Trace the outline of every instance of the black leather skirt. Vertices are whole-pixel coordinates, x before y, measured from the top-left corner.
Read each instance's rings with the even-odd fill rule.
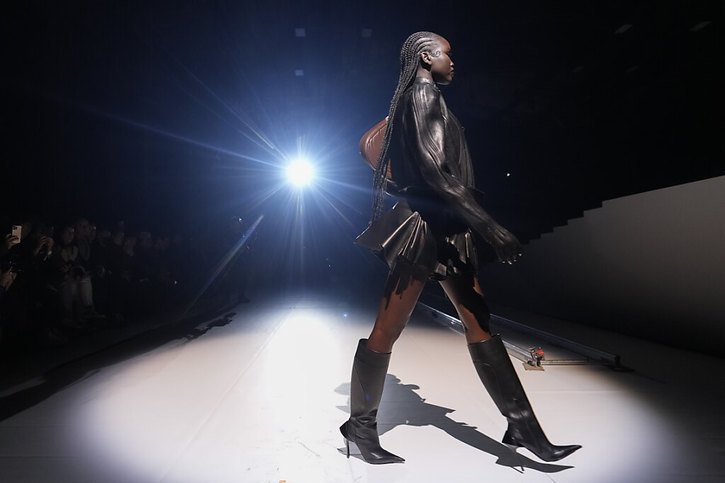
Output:
[[[402,262],[416,279],[443,280],[453,275],[464,273],[476,273],[478,262],[473,237],[470,230],[449,212],[418,204],[415,211],[407,200],[401,200],[357,237],[356,244],[371,250],[377,255],[393,270]]]

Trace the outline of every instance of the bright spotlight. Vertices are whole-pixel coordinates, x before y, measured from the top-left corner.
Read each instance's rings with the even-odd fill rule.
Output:
[[[287,180],[293,185],[299,187],[303,187],[309,185],[312,181],[314,177],[314,167],[306,160],[302,159],[298,159],[291,162],[286,169]]]

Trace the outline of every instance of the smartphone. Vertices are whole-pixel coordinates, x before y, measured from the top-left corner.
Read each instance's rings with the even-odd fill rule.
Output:
[[[22,231],[22,225],[12,225],[12,228],[11,235],[17,237],[18,241],[18,243],[21,239]]]

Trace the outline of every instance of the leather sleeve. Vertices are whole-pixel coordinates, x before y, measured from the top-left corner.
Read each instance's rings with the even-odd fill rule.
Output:
[[[448,205],[475,231],[479,233],[484,239],[489,240],[489,231],[497,224],[483,209],[474,197],[474,189],[466,186],[457,178],[451,174],[448,164],[457,160],[446,160],[446,130],[443,104],[440,93],[437,88],[430,84],[419,84],[414,86],[411,93],[410,102],[406,103],[402,116],[403,134],[406,140],[406,144],[411,151],[420,178],[426,186]]]

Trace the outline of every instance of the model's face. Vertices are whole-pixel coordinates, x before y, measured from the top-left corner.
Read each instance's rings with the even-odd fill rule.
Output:
[[[430,65],[430,72],[435,82],[439,84],[446,85],[452,81],[454,76],[454,64],[451,58],[451,45],[445,38],[438,37],[435,44],[431,48],[428,57]]]

